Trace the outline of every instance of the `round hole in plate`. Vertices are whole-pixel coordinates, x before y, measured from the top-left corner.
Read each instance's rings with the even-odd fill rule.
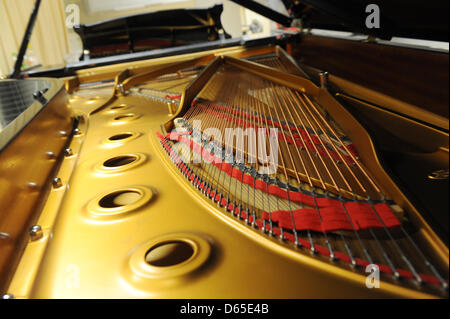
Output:
[[[123,104],[119,105],[116,105],[111,107],[110,109],[114,110],[123,109],[127,107],[127,105]]]
[[[167,267],[176,265],[180,264],[189,259],[193,256],[194,252],[194,248],[188,243],[180,240],[170,241],[161,243],[156,245],[149,250],[146,254],[145,258],[146,262],[152,266],[161,267]]]
[[[199,234],[187,232],[181,233],[170,233],[154,238],[134,249],[128,261],[127,273],[126,276],[135,283],[145,288],[152,283],[158,284],[160,279],[164,279],[175,278],[181,276],[186,276],[195,271],[200,269],[205,262],[210,258],[212,239]]]
[[[130,154],[119,154],[113,157],[106,158],[96,165],[94,169],[100,173],[116,173],[135,168],[145,163],[148,158],[148,156],[144,154],[140,153],[134,153]]]
[[[121,115],[114,118],[114,120],[121,120],[127,118],[133,117],[133,115],[131,114],[123,114],[125,115]]]
[[[127,216],[131,213],[136,213],[153,199],[153,192],[150,188],[138,186],[133,187],[129,187],[122,189],[118,189],[101,194],[94,198],[88,203],[86,212],[90,218],[94,218],[98,220],[114,220]]]
[[[103,143],[109,146],[114,146],[121,145],[126,142],[128,142],[137,138],[142,135],[141,134],[136,132],[130,131],[124,131],[122,132],[118,132],[115,134],[108,137],[104,140],[103,139]],[[122,122],[118,121],[117,122],[113,122],[113,124],[118,124]]]
[[[117,141],[129,138],[130,137],[134,135],[131,133],[120,133],[122,134],[117,134],[110,137],[109,138],[110,141]]]
[[[115,117],[114,118],[115,122],[116,121],[131,120],[138,117],[136,114],[132,113],[128,113],[126,114],[122,114]]]
[[[115,208],[123,206],[130,205],[138,201],[142,196],[139,192],[131,190],[122,190],[124,191],[119,191],[106,195],[99,200],[99,206],[103,208]]]
[[[137,157],[133,155],[125,155],[116,157],[106,160],[103,164],[103,166],[112,168],[114,167],[118,167],[126,165],[131,163],[137,160]]]

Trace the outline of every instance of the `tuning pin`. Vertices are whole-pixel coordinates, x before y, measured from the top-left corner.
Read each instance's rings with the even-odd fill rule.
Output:
[[[183,118],[178,118],[174,119],[174,124],[176,128],[185,128],[186,126],[186,120]]]
[[[283,184],[287,184],[287,180],[285,175],[281,174],[278,174],[277,176],[281,183],[282,182]]]
[[[296,179],[294,179],[290,178],[289,181],[289,185],[293,186],[294,187],[298,188],[300,184],[299,183]]]

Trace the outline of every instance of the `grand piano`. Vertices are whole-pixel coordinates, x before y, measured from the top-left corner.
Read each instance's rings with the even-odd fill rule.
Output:
[[[58,68],[15,69],[10,78],[0,82],[0,291],[4,299],[17,298],[448,298],[449,253],[448,248],[448,141],[448,1],[373,1],[379,9],[367,10],[365,1],[284,0],[288,16],[253,1],[233,1],[280,24],[276,34],[264,37],[231,38],[220,23],[221,4],[207,9],[152,13],[75,26],[85,47],[80,61]],[[368,27],[367,18],[378,10],[378,27]],[[31,32],[40,2],[38,0],[27,31]],[[164,17],[177,15],[177,25],[168,25]]]

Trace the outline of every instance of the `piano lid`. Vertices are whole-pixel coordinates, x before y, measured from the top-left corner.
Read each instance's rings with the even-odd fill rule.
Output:
[[[448,42],[448,16],[449,2],[445,0],[433,0],[429,1],[415,0],[376,0],[372,1],[358,0],[283,0],[283,2],[293,16],[302,20],[303,27],[308,28],[326,29],[340,31],[347,31],[364,34],[387,40],[393,37],[401,37]],[[379,8],[380,28],[368,28],[365,21],[372,11],[366,12],[368,4],[376,4]]]
[[[223,29],[220,18],[224,8],[221,3],[205,9],[178,9],[159,11],[126,16],[88,24],[74,25],[74,29],[82,40],[84,52],[89,52],[89,57],[101,57],[127,53],[179,46],[218,40],[222,38],[231,38]],[[87,59],[84,54],[81,59]]]

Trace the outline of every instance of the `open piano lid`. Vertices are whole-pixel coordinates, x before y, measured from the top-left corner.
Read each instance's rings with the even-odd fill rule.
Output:
[[[374,1],[356,0],[282,0],[285,5],[296,18],[301,18],[304,27],[309,28],[327,29],[341,31],[347,31],[365,34],[386,40],[396,37],[412,38],[448,42],[448,14],[449,2],[445,0],[433,0],[429,1],[415,0],[378,0]],[[366,28],[366,19],[371,12],[365,12],[368,4],[378,4],[380,15],[380,28]]]
[[[75,25],[74,29],[80,37],[83,44],[83,49],[92,57],[108,56],[126,53],[178,46],[217,40],[221,38],[230,38],[223,28],[220,19],[223,9],[223,4],[218,4],[206,9],[179,9],[150,12],[120,17],[88,24]]]

